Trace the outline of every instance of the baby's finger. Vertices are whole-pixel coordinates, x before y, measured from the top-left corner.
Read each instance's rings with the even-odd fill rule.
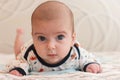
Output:
[[[87,72],[91,72],[92,73],[93,72],[92,69],[88,68],[87,71]]]

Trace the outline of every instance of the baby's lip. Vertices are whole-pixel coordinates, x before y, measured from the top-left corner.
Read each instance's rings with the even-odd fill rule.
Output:
[[[48,56],[49,56],[53,57],[58,55],[54,54],[48,54]]]

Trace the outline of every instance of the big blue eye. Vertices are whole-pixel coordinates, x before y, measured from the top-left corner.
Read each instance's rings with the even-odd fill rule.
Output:
[[[58,35],[57,38],[59,40],[63,40],[64,39],[64,35]]]
[[[47,40],[46,39],[44,36],[40,36],[39,35],[38,40],[43,41]]]

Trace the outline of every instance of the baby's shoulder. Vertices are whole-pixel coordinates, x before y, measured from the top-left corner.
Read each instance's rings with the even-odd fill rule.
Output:
[[[75,47],[80,47],[80,43],[77,41],[75,41],[74,44]]]
[[[33,44],[33,40],[32,39],[30,40],[24,44],[21,48],[21,53],[25,53]]]
[[[79,52],[86,52],[86,49],[83,48],[83,46],[78,41],[75,41],[74,46],[73,47],[75,47],[77,49],[77,51],[79,51]],[[74,49],[74,48],[73,49]]]

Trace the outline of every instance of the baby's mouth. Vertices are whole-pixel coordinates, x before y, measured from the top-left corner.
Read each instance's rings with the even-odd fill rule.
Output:
[[[50,57],[53,57],[57,56],[56,52],[54,50],[50,50],[48,53],[49,58]]]
[[[58,56],[55,54],[48,54],[48,56],[53,57]]]

